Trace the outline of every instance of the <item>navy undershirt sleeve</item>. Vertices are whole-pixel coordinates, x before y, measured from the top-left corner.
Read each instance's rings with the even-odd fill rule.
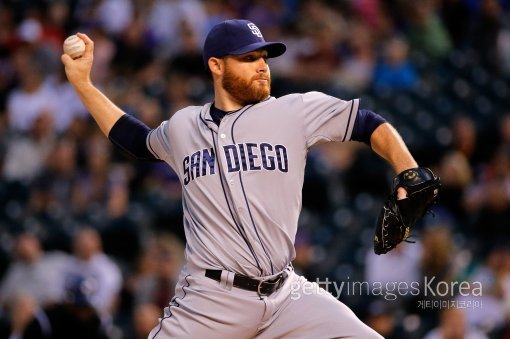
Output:
[[[370,138],[374,130],[380,125],[386,121],[383,117],[369,110],[364,109],[360,109],[357,115],[354,125],[351,137],[351,140],[363,142],[370,146]]]
[[[146,142],[147,137],[151,129],[139,120],[125,113],[114,125],[111,129],[108,136],[112,143],[130,156],[140,160],[160,161],[149,151]]]

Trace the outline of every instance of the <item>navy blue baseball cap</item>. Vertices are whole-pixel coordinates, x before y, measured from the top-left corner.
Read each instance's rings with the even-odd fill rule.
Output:
[[[216,25],[211,29],[206,38],[203,49],[203,60],[206,67],[210,57],[215,57],[220,58],[229,55],[239,55],[261,49],[267,50],[269,58],[280,56],[286,51],[286,45],[280,42],[266,42],[259,28],[253,23],[247,20],[232,19],[224,21]]]

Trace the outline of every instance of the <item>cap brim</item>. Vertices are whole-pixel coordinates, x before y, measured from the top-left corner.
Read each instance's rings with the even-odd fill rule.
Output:
[[[268,58],[272,58],[277,57],[285,53],[286,49],[286,45],[280,42],[258,42],[243,47],[234,51],[233,51],[228,54],[235,55],[239,55],[251,52],[256,50],[263,49],[268,52]]]

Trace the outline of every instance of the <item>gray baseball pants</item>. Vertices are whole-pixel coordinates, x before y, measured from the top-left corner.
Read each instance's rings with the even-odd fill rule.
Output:
[[[223,271],[221,282],[205,277],[204,271],[184,267],[181,273],[175,296],[171,303],[164,311],[164,316],[150,334],[148,339],[191,338],[260,338],[361,338],[366,339],[382,337],[366,325],[345,305],[317,285],[296,274],[291,267],[287,269],[288,276],[284,284],[275,292],[269,296],[259,296],[257,292],[232,287],[233,273]]]

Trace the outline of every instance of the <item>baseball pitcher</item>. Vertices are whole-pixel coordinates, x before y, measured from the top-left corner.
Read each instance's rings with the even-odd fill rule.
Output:
[[[175,295],[149,338],[374,338],[381,338],[378,334],[360,321],[350,309],[328,293],[294,272],[291,263],[295,256],[294,243],[298,219],[302,204],[301,196],[307,152],[314,144],[331,141],[342,142],[354,140],[366,143],[389,163],[399,176],[393,193],[381,211],[374,242],[376,252],[385,253],[407,237],[409,228],[437,196],[438,179],[427,169],[419,168],[396,130],[378,114],[359,108],[359,100],[346,101],[318,92],[288,95],[278,98],[270,96],[271,80],[268,59],[282,55],[287,47],[281,42],[265,42],[261,32],[254,23],[244,20],[227,20],[213,27],[206,38],[202,58],[214,84],[214,101],[201,106],[185,107],[153,130],[121,110],[91,83],[90,74],[93,61],[93,41],[84,34],[77,34],[86,44],[85,55],[75,60],[64,54],[62,58],[68,79],[103,132],[116,145],[137,158],[161,160],[169,164],[178,175],[183,188],[184,225],[186,237],[186,263],[181,272]],[[409,190],[420,197],[408,195]]]

